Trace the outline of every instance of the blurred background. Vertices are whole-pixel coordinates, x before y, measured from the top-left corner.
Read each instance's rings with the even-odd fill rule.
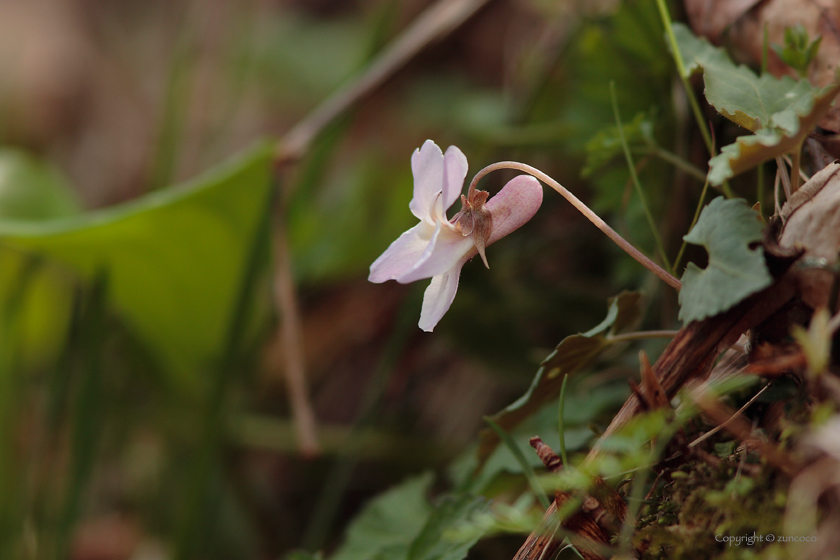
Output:
[[[609,83],[616,85],[617,101],[645,191],[671,259],[676,253],[702,187],[704,152],[677,84],[654,0],[491,0],[480,2],[456,29],[444,26],[410,61],[392,66],[385,81],[323,127],[304,151],[275,169],[275,143],[340,87],[353,83],[432,3],[427,0],[150,0],[0,0],[0,554],[1,558],[103,560],[284,558],[294,549],[331,552],[368,498],[407,478],[430,469],[440,474],[437,491],[446,489],[449,465],[470,462],[484,417],[523,395],[541,362],[564,336],[590,329],[605,317],[608,298],[624,289],[645,290],[645,327],[675,328],[676,299],[551,190],[533,221],[488,250],[489,271],[474,261],[465,266],[455,304],[431,335],[416,327],[425,283],[372,285],[366,279],[370,263],[416,220],[406,208],[412,194],[411,153],[429,137],[443,148],[455,144],[469,157],[471,174],[495,160],[517,160],[538,167],[581,197],[644,253],[657,251],[616,139]],[[638,371],[631,359],[591,372],[573,385],[582,447],[604,427],[627,393],[626,377]],[[510,559],[523,540],[518,534],[479,543],[473,558]],[[303,366],[308,404],[289,396],[285,373]],[[314,412],[315,440],[305,440],[289,402]],[[483,182],[494,193],[513,175],[500,171]],[[680,158],[682,169],[666,162],[663,153]]]

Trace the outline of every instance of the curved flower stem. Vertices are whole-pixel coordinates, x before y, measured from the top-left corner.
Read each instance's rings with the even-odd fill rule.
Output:
[[[474,190],[479,180],[491,172],[502,169],[511,169],[521,171],[531,175],[551,187],[560,194],[597,227],[622,249],[628,254],[669,285],[678,290],[681,288],[681,283],[678,279],[658,265],[642,253],[626,240],[580,200],[564,187],[549,176],[537,169],[526,164],[510,161],[504,161],[492,164],[479,171],[471,181],[468,192],[468,197]]]

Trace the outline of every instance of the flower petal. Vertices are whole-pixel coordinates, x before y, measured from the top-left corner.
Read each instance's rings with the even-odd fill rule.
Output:
[[[499,193],[488,200],[485,207],[492,213],[492,231],[487,243],[489,245],[519,228],[532,218],[541,205],[543,194],[542,187],[538,180],[528,175],[520,175],[508,182]]]
[[[442,151],[433,141],[427,140],[420,149],[415,150],[411,159],[411,164],[414,180],[414,186],[413,197],[409,204],[412,214],[422,221],[432,224],[434,223],[434,207],[438,194],[443,189],[444,157]]]
[[[468,170],[468,164],[466,156],[455,146],[450,146],[444,155],[444,159],[442,189],[442,196],[444,212],[450,208],[454,202],[458,200],[463,188],[464,183]],[[442,219],[446,219],[444,215]]]
[[[420,319],[418,325],[423,331],[431,332],[450,307],[456,295],[461,269],[468,258],[466,256],[452,268],[440,275],[434,276],[424,295]]]
[[[397,239],[389,247],[371,266],[368,280],[375,283],[380,283],[389,280],[394,280],[411,271],[417,264],[423,260],[424,253],[430,246],[434,237],[435,228],[422,220],[419,224],[405,232]]]
[[[475,247],[471,237],[465,237],[458,232],[444,226],[439,222],[432,241],[411,270],[396,278],[399,283],[407,283],[440,275],[453,268],[461,261],[465,261],[475,253]]]

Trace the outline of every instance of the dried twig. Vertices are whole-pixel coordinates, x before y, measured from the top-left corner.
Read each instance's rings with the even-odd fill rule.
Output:
[[[755,442],[756,448],[767,461],[789,475],[795,474],[798,470],[794,462],[771,443],[756,439],[752,436],[753,430],[752,425],[723,403],[712,393],[702,386],[691,392],[691,397],[701,410],[714,421],[731,434],[742,441],[749,440]]]
[[[409,60],[430,43],[447,35],[459,26],[485,4],[489,0],[440,0],[420,15],[392,44],[373,60],[361,74],[325,100],[283,137],[277,153],[277,163],[281,165],[299,160],[307,151],[314,138],[331,122],[354,104],[374,90]]]
[[[704,441],[725,427],[739,416],[762,395],[770,385],[770,382],[760,390],[730,418],[723,423],[717,426],[711,430],[700,436],[689,444],[689,447],[693,447]]]

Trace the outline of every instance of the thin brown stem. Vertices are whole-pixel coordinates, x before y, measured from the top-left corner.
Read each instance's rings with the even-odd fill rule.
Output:
[[[609,341],[613,343],[658,338],[673,338],[680,332],[673,330],[656,330],[654,331],[642,331],[619,334],[619,335],[610,336]]]
[[[791,174],[791,181],[792,183],[791,188],[792,192],[796,192],[799,188],[800,184],[800,170],[801,158],[802,144],[800,143],[792,153]]]
[[[289,400],[301,453],[305,456],[313,456],[321,453],[317,437],[316,418],[308,396],[300,317],[291,269],[288,241],[282,224],[277,224],[275,230],[276,266],[275,270],[273,292],[279,308],[282,312],[280,329],[276,332],[284,352],[285,378],[289,394]]]
[[[315,137],[330,123],[350,107],[379,86],[422,49],[435,40],[445,36],[459,26],[485,4],[488,0],[439,0],[416,18],[414,22],[379,55],[374,59],[360,75],[353,79],[319,105],[282,138],[278,150],[276,160],[278,164],[297,161],[304,156]]]
[[[492,164],[479,171],[470,183],[468,195],[473,192],[479,180],[491,172],[502,169],[511,169],[521,171],[529,174],[551,187],[565,198],[579,211],[623,250],[662,280],[678,291],[681,287],[681,282],[642,253],[620,235],[587,206],[564,187],[552,178],[534,167],[519,162],[505,161]]]

